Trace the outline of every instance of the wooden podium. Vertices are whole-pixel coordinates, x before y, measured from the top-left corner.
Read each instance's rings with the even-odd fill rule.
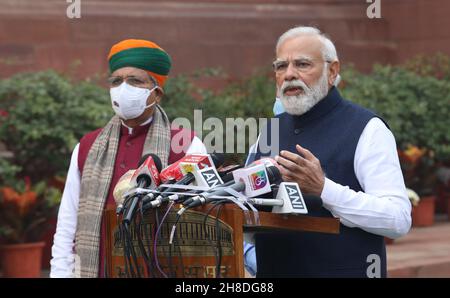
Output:
[[[150,272],[138,248],[137,235],[138,231],[135,227],[130,229],[131,241],[135,247],[138,263],[138,269],[143,277],[161,277],[161,270],[169,276],[177,277],[212,278],[217,276],[216,271],[220,270],[220,277],[244,277],[243,240],[244,232],[293,231],[300,231],[339,234],[339,219],[305,216],[278,214],[258,211],[259,221],[254,217],[254,213],[245,213],[235,205],[224,205],[217,219],[215,211],[207,215],[208,205],[191,210],[186,211],[180,219],[174,234],[175,244],[169,245],[169,239],[178,209],[174,207],[168,214],[162,226],[156,242],[156,259],[153,240],[156,228],[155,223],[155,214],[153,210],[145,214],[141,226],[141,238],[146,252],[153,256],[153,264],[158,263],[159,267],[158,272]],[[105,271],[107,277],[126,277],[124,251],[118,225],[119,220],[113,210],[108,208],[105,212],[107,238],[104,246],[105,250]],[[217,265],[218,253],[216,245],[220,240],[220,267]],[[160,209],[159,218],[164,214]]]

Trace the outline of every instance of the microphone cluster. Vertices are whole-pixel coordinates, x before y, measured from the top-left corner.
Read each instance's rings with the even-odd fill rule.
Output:
[[[150,251],[146,250],[143,244],[140,231],[138,231],[138,246],[146,264],[146,271],[151,272],[160,272],[159,276],[167,277],[167,273],[159,267],[156,251],[156,243],[160,228],[171,208],[176,203],[182,205],[177,213],[176,224],[186,210],[210,203],[214,204],[237,203],[242,209],[246,205],[256,211],[255,206],[271,206],[274,213],[297,214],[308,214],[308,209],[312,210],[321,208],[323,202],[317,197],[303,196],[298,183],[282,182],[281,175],[277,164],[273,159],[265,158],[246,166],[233,166],[220,169],[224,163],[224,154],[212,153],[214,154],[190,154],[162,170],[161,162],[158,156],[151,154],[143,156],[137,169],[128,171],[119,181],[116,185],[113,193],[117,207],[116,211],[120,225],[119,226],[123,243],[127,275],[133,277],[141,277],[143,273],[138,270],[136,254],[131,235],[130,226],[134,223],[140,228],[144,214],[153,209],[156,213],[160,209],[165,212],[153,238],[154,244],[154,258]],[[172,230],[170,241],[172,243],[176,223]]]

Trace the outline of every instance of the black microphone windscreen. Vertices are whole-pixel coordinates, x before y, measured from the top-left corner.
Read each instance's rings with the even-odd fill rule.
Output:
[[[225,183],[229,182],[230,181],[234,181],[234,177],[232,172],[228,172],[230,173],[225,174],[227,175],[221,176],[222,181]]]
[[[139,159],[138,167],[142,165],[145,161],[147,158],[151,156],[150,154],[146,154],[142,156],[140,160]]]
[[[158,171],[158,173],[161,173],[162,165],[161,160],[158,156],[158,155],[151,153],[149,154],[147,154],[142,157],[147,156],[142,162],[144,162],[146,158],[147,159],[150,155],[153,159],[154,164],[155,163],[156,168]]]
[[[279,169],[275,166],[270,166],[266,168],[269,180],[271,184],[278,184],[280,183],[282,178]]]
[[[218,168],[224,164],[225,159],[225,155],[223,153],[219,153],[215,152],[211,154],[210,155],[212,160],[216,168]]]
[[[232,165],[228,166],[224,167],[226,168],[221,168],[219,172],[218,170],[218,173],[224,182],[231,181],[229,180],[234,179],[232,173],[232,172],[236,170],[245,167],[242,165]],[[227,179],[227,181],[223,180],[226,179]]]

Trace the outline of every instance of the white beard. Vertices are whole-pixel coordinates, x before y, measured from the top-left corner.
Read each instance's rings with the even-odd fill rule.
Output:
[[[287,113],[293,115],[301,115],[307,112],[317,104],[321,100],[328,94],[328,88],[327,69],[325,65],[322,75],[317,82],[311,88],[307,87],[303,81],[299,80],[288,81],[284,81],[281,87],[277,91],[277,95],[280,99]],[[303,93],[299,95],[295,96],[288,96],[284,95],[284,90],[288,87],[299,87],[303,88]]]

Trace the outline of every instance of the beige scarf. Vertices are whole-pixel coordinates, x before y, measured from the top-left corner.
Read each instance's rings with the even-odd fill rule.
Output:
[[[102,215],[113,175],[115,161],[119,142],[121,126],[121,120],[115,115],[97,137],[89,151],[84,167],[81,179],[81,184],[76,234],[75,239],[75,251],[77,258],[75,262],[75,275],[81,277],[97,277],[99,269],[99,252]],[[142,155],[152,153],[157,155],[161,160],[163,168],[167,166],[170,149],[170,142],[171,140],[169,119],[163,109],[158,104],[154,110],[153,120],[146,137]]]

